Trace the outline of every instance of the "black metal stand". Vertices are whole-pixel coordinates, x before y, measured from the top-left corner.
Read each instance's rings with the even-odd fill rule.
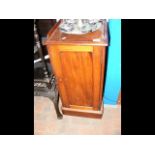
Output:
[[[56,87],[55,78],[52,72],[50,75],[49,72],[47,64],[44,57],[43,52],[40,41],[36,26],[34,20],[34,31],[35,47],[35,52],[37,51],[39,54],[40,59],[41,57],[41,64],[39,67],[34,63],[34,72],[38,72],[38,76],[39,75],[39,72],[43,73],[42,78],[41,77],[37,76],[39,77],[34,76],[34,96],[43,96],[47,97],[53,101],[54,105],[57,115],[58,119],[62,119],[63,116],[62,115],[59,110],[59,96],[58,91]]]

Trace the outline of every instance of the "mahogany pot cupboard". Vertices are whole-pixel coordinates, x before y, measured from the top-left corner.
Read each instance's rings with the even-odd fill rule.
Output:
[[[47,40],[45,41],[48,51],[56,79],[57,83],[57,87],[59,92],[62,103],[62,110],[63,114],[67,115],[88,117],[95,118],[101,118],[103,114],[103,106],[102,99],[104,83],[105,62],[106,50],[106,46],[108,46],[107,27],[107,22],[103,23],[101,27],[96,31],[85,34],[79,35],[70,34],[66,34],[60,31],[59,25],[62,21],[60,20],[49,32],[47,36]]]

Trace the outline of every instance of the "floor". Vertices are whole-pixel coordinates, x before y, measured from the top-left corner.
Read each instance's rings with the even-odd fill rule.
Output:
[[[121,133],[121,105],[111,106],[105,105],[104,112],[102,119],[96,119],[71,116],[64,115],[62,120],[58,120],[55,111],[54,106],[51,100],[45,97],[34,97],[34,134],[37,135],[53,135],[51,134],[58,135],[108,135],[120,135]]]

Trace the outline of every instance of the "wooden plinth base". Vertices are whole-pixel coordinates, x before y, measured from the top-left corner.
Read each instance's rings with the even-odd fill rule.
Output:
[[[74,109],[63,107],[62,106],[62,111],[64,115],[79,116],[83,117],[96,118],[102,118],[104,108],[102,103],[101,109],[98,111],[92,110],[88,110]]]

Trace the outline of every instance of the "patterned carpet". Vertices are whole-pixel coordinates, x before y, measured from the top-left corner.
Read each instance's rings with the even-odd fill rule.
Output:
[[[58,120],[55,111],[52,101],[45,97],[34,97],[34,134],[37,135],[65,135],[107,135],[105,134],[112,135],[120,135],[121,133],[121,107],[120,105],[114,106],[106,106],[105,104],[104,114],[102,118],[103,119],[96,119],[79,117],[67,116],[65,114],[62,120]]]

